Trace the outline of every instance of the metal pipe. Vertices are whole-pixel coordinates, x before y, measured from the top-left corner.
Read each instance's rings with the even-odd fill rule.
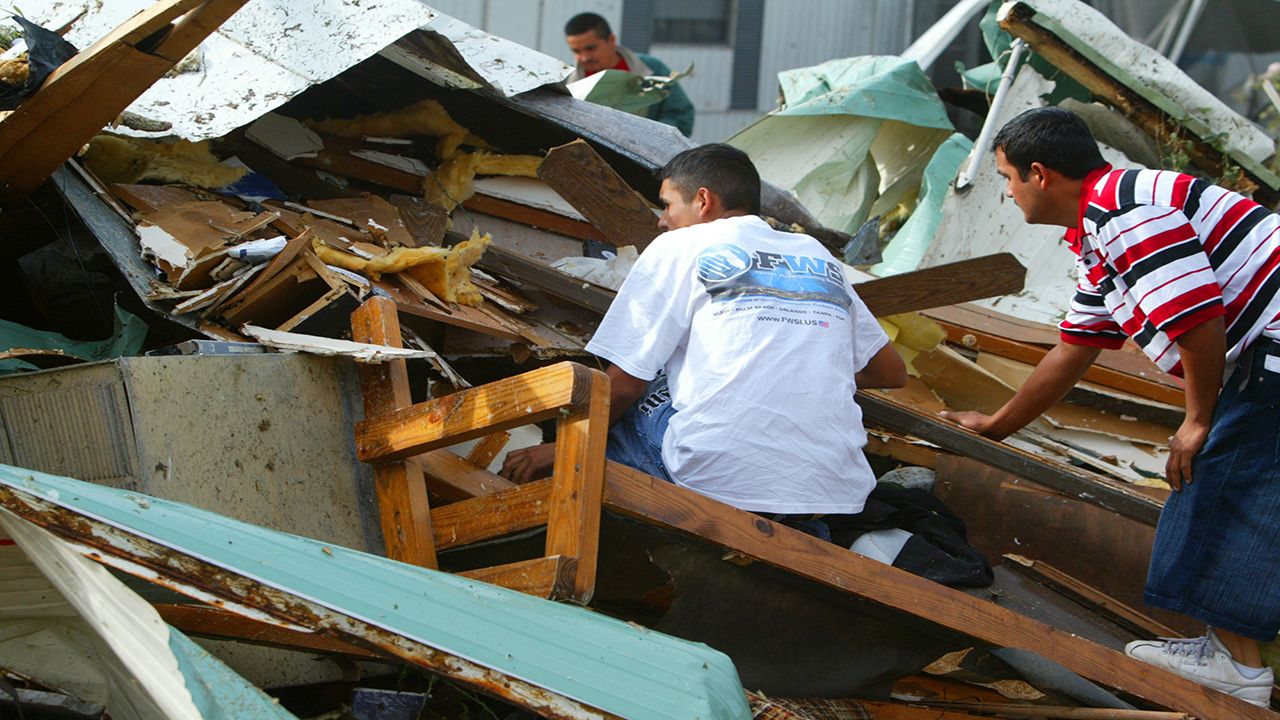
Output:
[[[1002,74],[999,85],[976,143],[973,155],[968,165],[958,176],[956,182],[956,191],[961,190],[970,185],[977,176],[983,160],[987,153],[987,146],[997,129],[995,125],[1022,57],[1027,47],[1025,42],[1020,38],[1013,41],[1010,50],[1010,56]]]
[[[1173,47],[1170,52],[1169,59],[1177,65],[1193,31],[1198,23],[1205,6],[1205,0],[1193,0],[1193,3],[1188,11]]]

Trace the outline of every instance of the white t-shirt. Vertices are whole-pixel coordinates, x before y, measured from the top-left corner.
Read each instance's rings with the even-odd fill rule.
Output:
[[[854,399],[855,375],[889,339],[853,291],[840,263],[812,236],[775,231],[757,216],[739,216],[675,230],[659,236],[640,256],[587,348],[636,378],[650,380],[665,368],[675,411],[663,440],[663,462],[677,484],[744,510],[780,513],[857,513],[876,481],[862,451],[866,441],[861,411]]]

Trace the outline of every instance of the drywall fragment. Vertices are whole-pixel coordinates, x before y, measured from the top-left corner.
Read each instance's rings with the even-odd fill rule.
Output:
[[[315,157],[324,147],[324,143],[318,135],[296,119],[274,113],[268,113],[257,120],[245,132],[245,137],[285,160],[292,160],[299,157]]]
[[[243,333],[264,345],[285,351],[302,352],[325,356],[347,356],[361,362],[372,363],[380,363],[398,359],[422,359],[435,357],[435,353],[430,351],[353,342],[318,336],[276,331],[247,324],[242,327]]]

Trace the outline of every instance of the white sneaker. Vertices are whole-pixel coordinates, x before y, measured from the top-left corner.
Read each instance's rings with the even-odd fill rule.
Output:
[[[1268,667],[1257,677],[1251,679],[1242,674],[1221,642],[1211,630],[1205,637],[1183,639],[1165,638],[1155,641],[1136,641],[1128,643],[1125,648],[1126,655],[1165,669],[1183,677],[1262,707],[1269,707],[1274,678],[1273,670]]]

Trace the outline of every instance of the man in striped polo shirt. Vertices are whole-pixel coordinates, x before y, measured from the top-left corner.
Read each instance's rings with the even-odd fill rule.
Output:
[[[1060,339],[1013,398],[992,416],[967,411],[943,415],[987,436],[1001,440],[1062,399],[1104,348],[1116,349],[1131,337],[1160,368],[1183,379],[1186,392],[1186,418],[1171,440],[1166,476],[1173,490],[1158,525],[1145,597],[1148,604],[1190,615],[1210,626],[1206,636],[1197,639],[1129,643],[1128,654],[1265,707],[1274,681],[1271,668],[1263,668],[1257,641],[1274,641],[1280,626],[1280,364],[1280,217],[1240,194],[1187,175],[1169,171],[1114,169],[1104,161],[1087,127],[1075,114],[1059,108],[1037,108],[1014,118],[997,135],[993,143],[998,173],[1007,180],[1006,194],[1023,212],[1027,223],[1061,225],[1078,260],[1079,285],[1060,329]]]

